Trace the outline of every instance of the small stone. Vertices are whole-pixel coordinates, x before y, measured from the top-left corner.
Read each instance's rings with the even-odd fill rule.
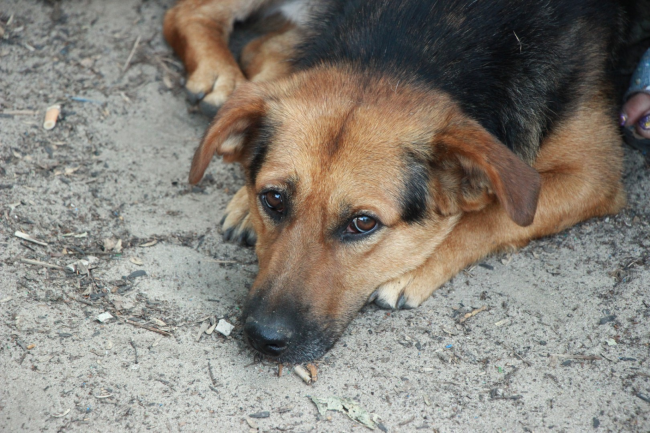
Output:
[[[146,271],[142,270],[138,270],[133,272],[126,277],[126,279],[132,280],[139,277],[148,275],[147,274]]]
[[[594,428],[598,428],[600,425],[600,421],[596,418],[594,417],[592,420],[593,429]]]
[[[268,411],[261,411],[261,412],[250,414],[249,417],[254,418],[260,419],[263,418],[269,418],[270,416],[270,412]]]
[[[234,325],[230,324],[230,323],[223,319],[220,319],[217,325],[216,330],[218,332],[224,335],[225,336],[229,336],[234,328]]]
[[[104,323],[108,321],[114,317],[108,312],[105,312],[97,316],[97,320],[102,323]]]
[[[605,317],[604,317],[599,320],[599,325],[602,325],[611,322],[615,320],[617,316],[615,315],[609,315]]]

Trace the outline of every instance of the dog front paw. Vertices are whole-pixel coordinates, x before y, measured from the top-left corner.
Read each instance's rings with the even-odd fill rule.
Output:
[[[371,295],[368,300],[368,304],[373,302],[380,308],[389,310],[406,309],[411,309],[416,307],[420,304],[409,299],[406,289],[410,280],[407,275],[402,277],[385,283],[379,286]]]
[[[412,309],[417,307],[430,296],[433,291],[440,285],[435,282],[430,280],[431,275],[427,271],[424,264],[423,266],[385,283],[379,286],[368,299],[368,303],[374,302],[379,307],[383,309],[395,310],[404,309]]]
[[[207,116],[214,117],[219,109],[226,101],[238,85],[246,81],[241,71],[237,67],[220,68],[215,65],[202,64],[188,77],[185,87],[189,99],[192,104],[199,103],[200,110]]]
[[[231,200],[226,209],[225,214],[221,222],[223,232],[224,240],[242,244],[249,246],[254,246],[256,242],[257,238],[256,234],[250,220],[248,197],[246,187],[242,187]]]

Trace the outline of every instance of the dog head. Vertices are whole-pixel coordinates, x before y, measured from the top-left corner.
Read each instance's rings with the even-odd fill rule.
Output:
[[[446,94],[417,85],[344,68],[322,67],[298,73],[270,84],[241,86],[222,108],[194,156],[189,182],[198,183],[215,151],[228,162],[240,162],[246,170],[249,216],[257,234],[256,250],[260,271],[249,293],[244,315],[246,336],[256,349],[283,362],[301,362],[318,358],[331,347],[360,308],[378,286],[419,266],[435,252],[463,213],[475,211],[497,202],[514,222],[525,227],[533,221],[539,189],[539,175],[472,119],[467,118]]]

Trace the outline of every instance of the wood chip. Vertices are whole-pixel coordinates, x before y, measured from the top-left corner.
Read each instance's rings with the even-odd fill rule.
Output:
[[[61,418],[67,415],[71,410],[72,409],[67,409],[66,411],[60,414],[53,414],[52,417],[59,418]]]
[[[259,428],[256,422],[252,419],[248,417],[246,419],[245,417],[247,424],[248,424],[250,428],[257,430]]]
[[[144,263],[140,258],[136,257],[131,257],[130,260],[133,263],[139,266],[145,265],[144,264]]]
[[[14,236],[29,242],[43,246],[48,246],[48,244],[47,243],[33,238],[29,235],[25,233],[18,231],[14,232]]]
[[[497,327],[500,327],[506,325],[510,323],[510,319],[509,318],[505,318],[507,319],[504,319],[495,323],[494,325]]]
[[[198,333],[196,338],[196,342],[199,342],[202,336],[205,332],[210,326],[210,322],[204,322],[201,327],[199,333]]]
[[[215,319],[212,324],[205,332],[207,335],[211,335],[214,331],[217,325],[217,321]]]
[[[166,327],[167,325],[165,322],[159,319],[155,318],[150,318],[149,320],[156,325],[162,327]]]
[[[309,372],[311,377],[311,381],[314,382],[316,382],[318,378],[318,371],[317,367],[313,364],[310,363],[306,365],[307,369]]]
[[[152,240],[152,241],[145,243],[139,246],[142,247],[150,247],[156,245],[158,242],[158,240]]]

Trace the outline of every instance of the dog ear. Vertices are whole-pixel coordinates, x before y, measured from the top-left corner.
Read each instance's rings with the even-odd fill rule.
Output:
[[[541,185],[541,178],[537,171],[525,163],[496,138],[473,120],[467,118],[451,124],[436,136],[437,148],[443,150],[446,158],[453,157],[458,161],[464,176],[460,190],[460,207],[467,211],[477,210],[486,205],[489,199],[486,187],[496,196],[510,218],[520,226],[527,226],[533,223]]]
[[[242,162],[245,157],[245,151],[248,133],[259,121],[264,114],[265,110],[264,100],[258,87],[252,83],[246,83],[239,86],[222,107],[204,135],[201,143],[195,152],[190,171],[189,180],[190,184],[197,184],[201,179],[214,154],[222,156],[225,162]]]

